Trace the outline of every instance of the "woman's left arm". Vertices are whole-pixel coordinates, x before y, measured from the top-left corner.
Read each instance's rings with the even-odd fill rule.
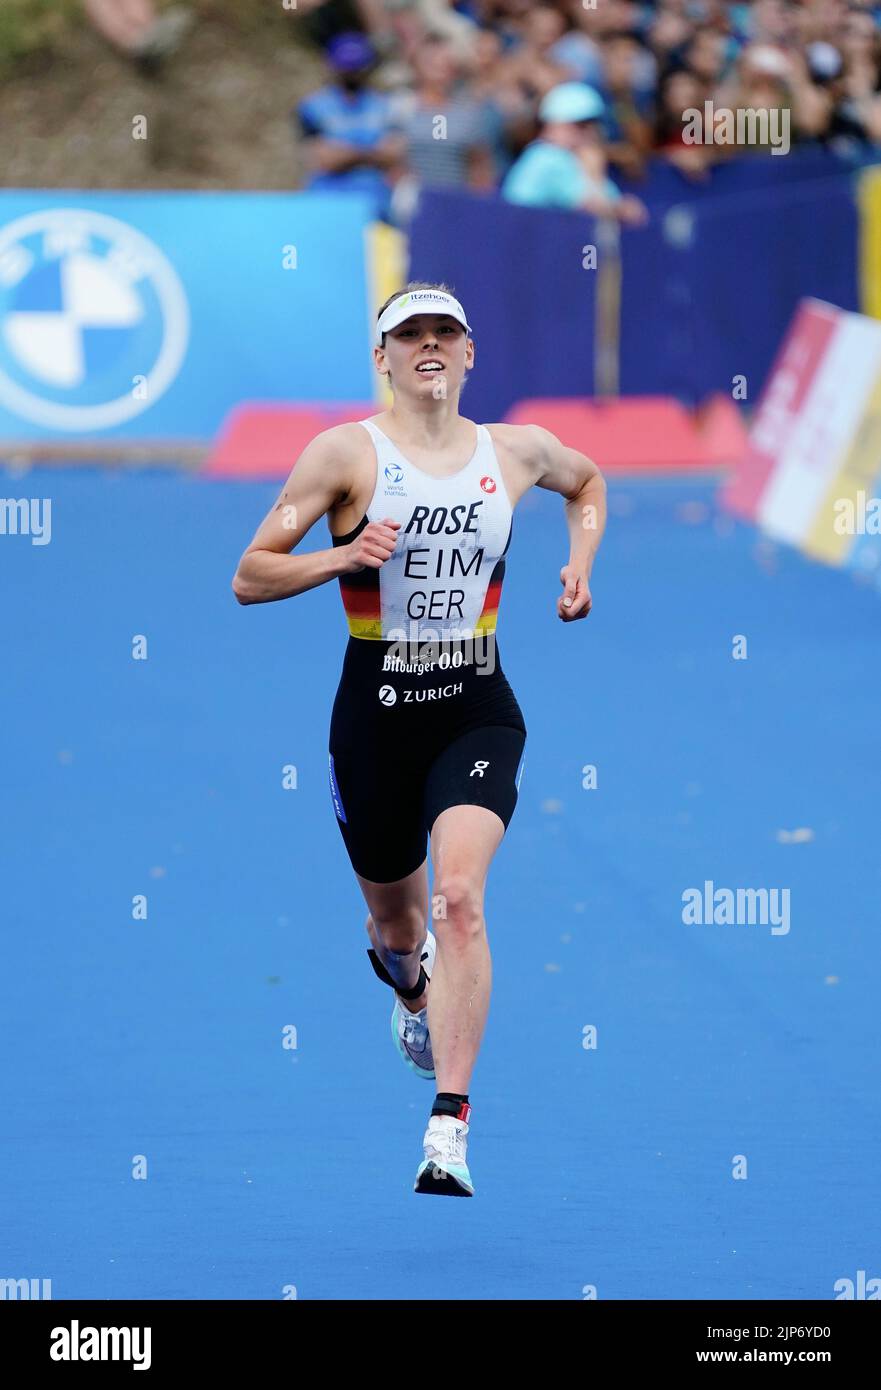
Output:
[[[586,617],[591,610],[592,602],[589,582],[595,556],[601,542],[606,522],[606,483],[596,463],[577,450],[567,447],[549,431],[539,426],[531,426],[541,450],[540,472],[535,485],[560,493],[566,500],[565,511],[570,540],[569,560],[559,572],[564,591],[557,601],[557,614],[564,623]]]

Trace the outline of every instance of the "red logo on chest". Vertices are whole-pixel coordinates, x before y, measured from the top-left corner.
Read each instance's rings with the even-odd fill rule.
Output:
[[[493,493],[496,489],[496,482],[491,476],[487,475],[480,479],[480,485],[483,491],[487,493]]]

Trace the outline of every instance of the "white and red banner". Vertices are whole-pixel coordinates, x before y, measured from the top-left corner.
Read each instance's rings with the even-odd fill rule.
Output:
[[[765,533],[831,565],[881,566],[881,535],[876,531],[873,498],[881,483],[881,325],[879,321],[814,300],[806,300],[800,305],[774,364],[753,421],[746,456],[722,492],[723,506],[757,523]]]

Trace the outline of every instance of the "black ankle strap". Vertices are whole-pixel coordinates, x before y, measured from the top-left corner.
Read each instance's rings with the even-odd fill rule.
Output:
[[[410,989],[401,989],[396,983],[380,960],[374,949],[368,948],[367,953],[375,972],[379,979],[393,988],[402,999],[409,1001],[420,997],[428,984],[428,978],[425,973],[424,969],[420,964],[420,974],[416,985]]]

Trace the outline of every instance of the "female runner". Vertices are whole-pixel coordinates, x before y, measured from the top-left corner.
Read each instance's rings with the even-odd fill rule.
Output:
[[[539,426],[478,425],[458,413],[462,385],[475,360],[475,343],[462,306],[445,285],[414,282],[388,299],[378,315],[374,353],[376,370],[390,382],[394,404],[370,418],[330,428],[317,436],[299,456],[277,502],[243,555],[232,585],[239,603],[250,604],[289,598],[338,579],[350,634],[329,730],[329,784],[337,822],[369,912],[370,961],[380,979],[395,990],[391,1032],[398,1051],[417,1075],[437,1082],[414,1190],[461,1197],[474,1195],[465,1153],[470,1119],[469,1088],[490,1002],[491,964],[483,908],[488,869],[516,806],[526,733],[522,712],[501,667],[495,633],[514,507],[532,485],[564,496],[570,553],[561,571],[557,613],[564,623],[585,618],[591,609],[590,572],[605,524],[605,484],[595,464]],[[318,519],[327,515],[333,547],[305,554],[292,553]],[[434,875],[429,907],[427,841]]]

